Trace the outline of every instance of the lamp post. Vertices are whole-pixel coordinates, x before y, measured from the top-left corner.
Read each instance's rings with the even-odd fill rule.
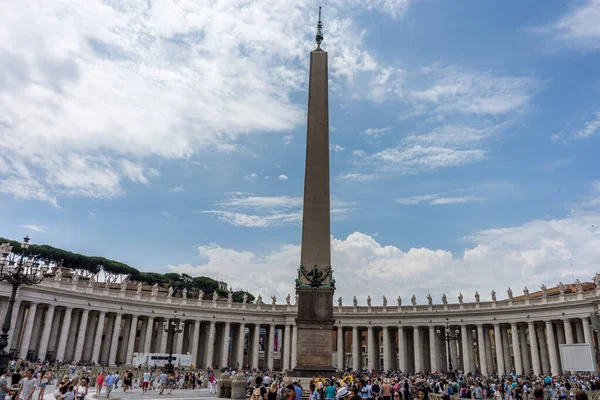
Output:
[[[8,345],[8,332],[11,328],[11,322],[14,304],[17,292],[20,285],[33,285],[40,284],[49,268],[49,260],[38,255],[33,255],[28,252],[30,238],[26,236],[21,244],[21,251],[18,253],[12,252],[12,246],[8,243],[0,244],[0,281],[5,281],[12,286],[11,294],[9,301],[7,311],[2,326],[2,332],[0,335],[0,368],[7,368],[10,357],[10,354],[5,349]]]
[[[451,345],[452,340],[458,340],[460,333],[459,329],[455,331],[453,336],[449,326],[448,318],[446,318],[446,326],[444,334],[437,328],[437,333],[438,337],[446,341],[447,342],[448,362],[448,369],[447,376],[451,379],[455,379],[455,375],[454,373],[452,364]]]
[[[163,325],[164,329],[164,332],[168,334],[171,333],[173,338],[170,344],[169,349],[169,355],[167,360],[166,369],[168,373],[172,373],[174,370],[174,366],[172,362],[174,358],[173,357],[173,349],[175,338],[175,334],[183,332],[183,327],[182,322],[177,315],[177,311],[174,311],[174,316],[167,321],[165,321]]]

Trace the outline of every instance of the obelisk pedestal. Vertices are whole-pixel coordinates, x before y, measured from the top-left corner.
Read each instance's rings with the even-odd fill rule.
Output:
[[[301,253],[301,263],[296,281],[296,291],[298,295],[298,313],[296,321],[297,335],[297,365],[292,365],[294,377],[313,377],[320,374],[329,375],[335,372],[332,362],[332,335],[334,323],[333,314],[333,298],[335,283],[331,267],[330,240],[330,195],[329,150],[328,87],[327,53],[320,48],[322,38],[320,14],[316,39],[319,47],[310,54],[310,67],[304,196]]]

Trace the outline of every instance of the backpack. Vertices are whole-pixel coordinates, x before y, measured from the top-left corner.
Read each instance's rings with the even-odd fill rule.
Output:
[[[261,391],[261,387],[255,387],[250,398],[250,400],[261,400],[262,398]]]

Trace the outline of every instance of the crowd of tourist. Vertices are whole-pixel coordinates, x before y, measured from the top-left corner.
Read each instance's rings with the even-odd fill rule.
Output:
[[[0,400],[44,400],[46,386],[51,386],[55,400],[85,400],[89,394],[95,393],[97,398],[109,398],[114,389],[121,387],[124,392],[141,390],[142,395],[154,390],[159,395],[171,395],[174,390],[192,390],[206,386],[211,394],[216,394],[218,379],[224,374],[235,375],[244,374],[250,400],[300,400],[306,394],[310,400],[434,400],[448,400],[452,397],[458,398],[504,400],[587,400],[587,391],[600,390],[600,375],[529,376],[512,374],[501,377],[484,376],[473,374],[410,374],[397,371],[380,372],[356,371],[299,382],[283,374],[265,370],[237,369],[228,368],[219,371],[207,370],[194,371],[180,370],[170,373],[155,367],[141,367],[119,371],[115,369],[83,366],[22,361],[15,360],[10,363],[9,368],[0,372]]]

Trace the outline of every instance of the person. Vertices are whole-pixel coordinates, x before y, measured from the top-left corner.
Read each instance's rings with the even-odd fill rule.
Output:
[[[19,369],[16,370],[16,372],[13,368],[11,371],[11,386],[15,387],[16,386],[18,385],[22,377],[22,376]]]
[[[309,400],[321,400],[321,398],[319,393],[316,388],[316,385],[313,383],[312,382],[309,386],[310,393],[309,398]]]
[[[385,378],[381,387],[381,394],[383,398],[383,400],[391,400],[392,388],[389,378]]]
[[[325,399],[328,400],[335,400],[337,391],[332,380],[329,380],[328,384],[325,390]]]
[[[77,388],[76,393],[76,399],[79,400],[84,400],[88,392],[88,388],[86,380],[82,379],[81,379]]]
[[[104,373],[102,370],[97,377],[96,380],[96,394],[99,395],[101,394],[102,387],[104,383],[105,377]]]
[[[150,370],[148,370],[143,374],[142,383],[142,391],[144,395],[147,391],[150,383],[151,378],[151,374]]]
[[[67,387],[67,390],[65,394],[61,396],[61,399],[64,400],[73,400],[75,399],[74,386],[71,385]]]
[[[176,379],[174,375],[174,374],[170,373],[168,377],[168,394],[171,395],[175,385]]]
[[[294,389],[296,393],[296,399],[300,400],[302,397],[303,391],[301,387],[299,386],[297,381],[294,381],[293,383]]]
[[[26,373],[26,377],[20,381],[20,387],[18,392],[16,398],[20,400],[31,400],[36,388],[37,384],[37,380],[33,377],[34,373],[34,369],[28,369]]]
[[[292,384],[288,384],[282,391],[282,399],[289,400],[296,400],[296,393],[293,385]]]
[[[544,396],[544,389],[540,387],[537,387],[533,392],[533,396],[535,400],[543,400]]]
[[[0,400],[5,400],[5,399],[8,393],[8,395],[13,395],[14,393],[8,386],[8,378],[9,370],[5,368],[1,370],[0,377]]]
[[[133,375],[131,371],[129,370],[127,370],[124,375],[123,378],[123,391],[124,393],[131,389],[132,383],[132,379]]]
[[[475,381],[474,385],[474,389],[473,394],[475,399],[477,400],[481,400],[483,396],[482,389],[479,383]]]
[[[577,390],[575,393],[575,400],[588,400],[588,396],[586,392],[583,390]]]
[[[212,394],[216,394],[216,383],[217,383],[215,374],[211,372],[210,376],[209,377],[209,393]]]
[[[163,395],[164,391],[165,387],[166,389],[167,381],[168,377],[165,371],[162,371],[159,377],[159,386],[160,392],[159,390],[159,395]]]
[[[266,400],[267,398],[267,389],[262,385],[263,381],[263,377],[259,376],[255,378],[255,385],[253,388],[251,396],[250,395],[250,400]]]
[[[336,395],[338,400],[349,400],[352,395],[352,394],[346,387],[342,387],[337,391]]]
[[[276,383],[274,381],[270,386],[267,395],[267,400],[277,400],[277,396],[278,388]]]
[[[110,397],[110,393],[112,392],[116,379],[115,375],[114,375],[109,372],[107,372],[107,374],[104,380],[104,383],[106,387],[107,398]]]

